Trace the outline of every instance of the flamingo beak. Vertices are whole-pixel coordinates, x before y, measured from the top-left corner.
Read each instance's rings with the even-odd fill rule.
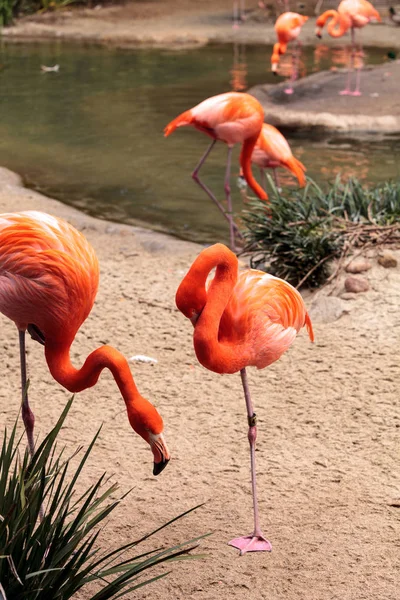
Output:
[[[157,476],[164,470],[170,460],[170,456],[163,434],[150,434],[150,444],[154,457],[153,475]]]
[[[322,35],[320,30],[318,29],[316,29],[315,33],[318,38],[321,39],[322,39]]]

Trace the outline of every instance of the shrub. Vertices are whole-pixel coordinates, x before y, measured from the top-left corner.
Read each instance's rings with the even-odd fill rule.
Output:
[[[253,198],[241,214],[244,227],[241,231],[245,241],[244,252],[251,254],[251,267],[261,268],[298,286],[304,283],[311,287],[321,285],[330,275],[329,261],[334,258],[343,258],[356,248],[400,242],[400,182],[389,182],[365,189],[355,178],[343,183],[338,177],[328,191],[324,191],[314,182],[309,180],[305,188],[285,190],[285,195],[280,194],[269,176],[269,183],[272,191],[269,205]]]
[[[67,600],[88,583],[97,582],[100,589],[91,596],[91,600],[106,600],[110,598],[120,598],[129,592],[166,575],[162,573],[146,579],[138,579],[144,571],[162,563],[184,558],[194,558],[187,553],[192,550],[198,538],[171,548],[142,552],[132,557],[131,551],[146,539],[191,511],[184,513],[142,538],[117,549],[104,551],[99,545],[99,527],[107,516],[117,507],[122,498],[112,500],[118,488],[116,484],[109,486],[104,475],[78,498],[75,486],[97,438],[97,433],[68,482],[68,473],[72,457],[66,457],[65,449],[58,453],[56,445],[57,435],[71,406],[72,400],[67,405],[54,428],[40,445],[31,460],[27,451],[20,455],[21,439],[17,439],[15,425],[10,434],[5,433],[0,456],[0,596],[7,600]]]

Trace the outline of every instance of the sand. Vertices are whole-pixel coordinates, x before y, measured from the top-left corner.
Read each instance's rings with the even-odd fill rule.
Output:
[[[65,218],[85,233],[97,252],[101,267],[100,289],[93,310],[79,332],[72,349],[72,361],[79,367],[89,352],[104,343],[114,344],[128,358],[139,353],[158,359],[154,364],[133,363],[132,371],[140,391],[157,406],[163,416],[172,458],[166,470],[157,478],[152,476],[152,455],[145,442],[131,431],[120,395],[109,373],[104,373],[95,388],[78,394],[60,438],[71,452],[80,444],[87,445],[100,425],[104,425],[81,485],[92,483],[103,471],[113,473],[123,492],[134,489],[113,514],[101,538],[107,548],[130,541],[193,506],[205,502],[201,508],[156,537],[147,547],[177,543],[205,533],[214,532],[199,547],[205,558],[187,563],[175,563],[167,577],[129,596],[157,600],[208,600],[254,598],[273,600],[398,599],[400,558],[399,525],[400,508],[399,427],[400,268],[384,269],[372,258],[373,267],[367,274],[371,287],[367,293],[342,297],[343,283],[306,296],[314,319],[316,342],[311,345],[304,330],[283,359],[263,371],[249,370],[250,384],[259,421],[257,452],[260,510],[264,531],[273,544],[273,552],[240,556],[226,542],[234,536],[251,532],[252,520],[246,416],[239,375],[217,376],[198,365],[193,351],[191,325],[174,306],[174,295],[179,282],[201,247],[132,227],[117,225],[85,216],[71,208],[21,187],[18,177],[2,168],[0,172],[0,212],[37,208]],[[31,403],[37,418],[37,433],[42,437],[53,425],[70,395],[50,378],[41,346],[29,339],[28,352]],[[13,324],[0,315],[3,354],[0,396],[0,421],[11,425],[16,417],[20,398],[17,335]],[[77,600],[89,598],[83,592]],[[161,566],[153,574],[167,570]]]

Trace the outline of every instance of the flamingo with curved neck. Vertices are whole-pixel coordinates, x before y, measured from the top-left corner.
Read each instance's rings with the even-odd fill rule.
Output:
[[[296,52],[293,52],[292,61],[292,70],[289,87],[284,90],[287,94],[293,94],[293,82],[297,79],[298,71],[298,65],[300,58],[300,51],[301,45],[298,39],[303,25],[309,18],[294,12],[284,12],[277,18],[274,28],[279,42],[274,44],[271,59],[271,69],[274,74],[277,74],[280,56],[286,53],[288,44],[293,40],[297,40]]]
[[[355,41],[355,29],[363,27],[371,22],[382,20],[378,12],[368,0],[342,0],[339,5],[337,10],[327,10],[318,17],[316,23],[316,36],[322,38],[322,29],[328,21],[327,29],[328,33],[334,38],[338,38],[342,36],[350,29],[351,33],[351,42],[352,46],[350,56],[350,62],[347,77],[347,81],[345,89],[339,92],[340,95],[360,96],[360,69],[357,67],[356,82],[356,86],[354,91],[350,91],[351,76],[354,66],[354,62],[356,46]]]
[[[154,457],[154,474],[160,473],[169,461],[169,454],[163,435],[163,421],[155,407],[139,393],[126,360],[120,352],[109,346],[103,346],[90,354],[81,368],[77,370],[70,362],[70,349],[77,332],[92,308],[98,287],[99,269],[95,252],[84,236],[67,222],[47,214],[35,211],[17,213],[0,214],[0,311],[14,322],[19,330],[22,395],[22,414],[27,435],[30,452],[34,453],[34,417],[28,402],[25,348],[25,330],[29,332],[34,339],[44,345],[46,361],[53,378],[71,392],[75,393],[95,385],[103,369],[107,368],[111,371],[123,397],[131,426],[151,447]]]
[[[180,114],[164,128],[164,135],[168,136],[179,127],[190,125],[212,138],[212,142],[193,172],[192,177],[208,195],[217,206],[229,223],[231,248],[235,250],[235,234],[237,234],[237,228],[234,223],[232,212],[232,204],[230,184],[231,159],[233,146],[238,143],[242,144],[240,162],[246,182],[261,200],[268,200],[267,194],[254,178],[251,168],[251,155],[264,121],[264,113],[261,104],[250,94],[235,92],[229,92],[208,98],[194,107]],[[211,191],[200,179],[198,175],[201,167],[206,160],[217,140],[225,142],[228,147],[228,154],[225,178],[225,191],[227,206],[227,212]]]
[[[216,244],[200,252],[176,292],[176,306],[194,325],[194,349],[199,362],[208,369],[219,374],[240,372],[246,402],[250,451],[253,503],[254,527],[252,534],[233,539],[229,543],[240,550],[241,555],[249,551],[271,551],[271,544],[264,536],[260,527],[256,486],[255,445],[257,434],[256,421],[247,381],[246,366],[255,366],[260,369],[272,364],[290,347],[301,327],[306,326],[311,340],[313,341],[312,325],[301,296],[298,291],[285,281],[263,272],[251,269],[239,273],[237,257],[223,244]],[[215,276],[207,288],[207,277],[215,267]]]

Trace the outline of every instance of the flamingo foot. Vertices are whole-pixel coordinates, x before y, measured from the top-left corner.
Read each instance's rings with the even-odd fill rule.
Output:
[[[254,533],[248,536],[244,536],[230,540],[228,544],[240,550],[240,556],[244,555],[246,552],[267,551],[269,552],[272,551],[272,546],[270,542],[265,538],[261,535],[255,535]]]
[[[284,93],[289,95],[293,94],[294,91],[293,88],[286,88],[284,91]]]
[[[339,95],[352,95],[352,92],[348,89],[347,88],[339,92]]]
[[[358,90],[353,91],[355,92],[350,92],[350,94],[348,95],[355,96],[360,96],[363,94]]]

